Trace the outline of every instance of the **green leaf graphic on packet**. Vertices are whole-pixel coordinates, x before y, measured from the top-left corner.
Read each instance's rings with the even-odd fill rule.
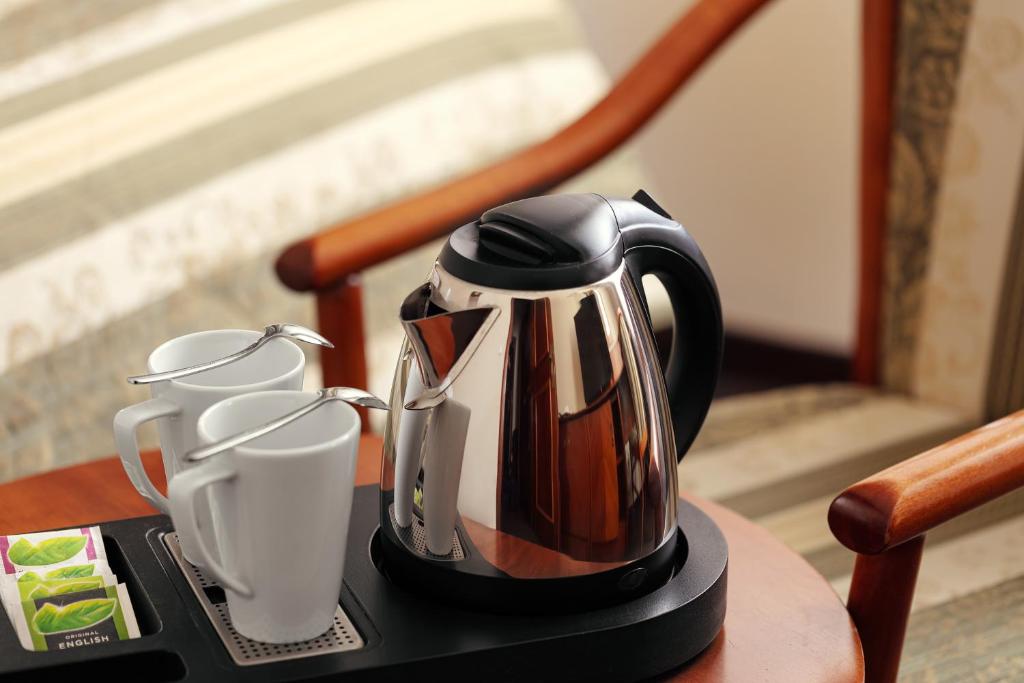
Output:
[[[63,578],[61,571],[66,569],[75,572],[86,572],[85,566],[98,560],[106,565],[106,555],[99,527],[93,527],[0,536],[0,559],[4,575],[18,575],[28,571],[39,573],[46,578]]]
[[[93,564],[84,564],[80,565],[74,565],[58,568],[50,571],[45,574],[46,579],[75,578],[94,575],[95,568]]]
[[[47,572],[42,576],[33,571],[28,571],[18,576],[17,582],[33,582],[52,579],[79,578],[93,576],[96,572],[96,564],[94,563],[80,565],[74,565],[66,567],[60,567],[54,570]]]
[[[110,598],[95,598],[75,602],[59,607],[49,602],[44,603],[32,618],[32,627],[41,634],[49,634],[77,630],[91,626],[111,617],[117,604],[117,600]]]
[[[99,588],[109,585],[116,585],[116,577],[111,576],[107,581],[103,576],[88,577],[67,579],[55,579],[36,582],[18,582],[19,600],[41,598]]]
[[[87,581],[77,580],[62,584],[52,586],[45,584],[40,584],[34,587],[27,597],[27,599],[32,599],[48,597],[98,588],[103,586],[102,580],[97,577],[97,581]]]
[[[65,561],[79,553],[85,546],[88,539],[84,536],[65,536],[47,539],[35,544],[24,538],[18,540],[8,551],[8,558],[13,564],[35,566],[50,565]]]

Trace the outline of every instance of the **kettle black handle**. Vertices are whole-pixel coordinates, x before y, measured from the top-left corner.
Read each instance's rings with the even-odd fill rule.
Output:
[[[712,274],[698,246],[681,225],[673,220],[644,192],[640,191],[632,198],[637,202],[614,202],[614,210],[618,219],[626,264],[647,309],[642,277],[646,274],[656,275],[663,284],[670,298],[674,320],[674,333],[665,378],[672,416],[678,459],[682,458],[696,437],[704,421],[716,386],[721,364],[723,341],[723,325],[720,301]]]

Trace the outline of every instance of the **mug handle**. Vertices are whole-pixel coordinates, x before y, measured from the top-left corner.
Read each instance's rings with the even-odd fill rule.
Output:
[[[210,551],[207,541],[198,524],[196,512],[196,497],[209,486],[219,482],[232,480],[237,476],[237,472],[229,461],[221,457],[178,473],[168,485],[171,515],[179,534],[185,534],[195,540],[194,546],[205,569],[223,586],[244,597],[251,597],[254,593],[242,580],[232,575],[221,565]]]
[[[182,411],[179,406],[163,398],[154,398],[120,410],[115,416],[113,424],[115,443],[125,471],[131,482],[142,496],[162,513],[169,514],[168,500],[153,484],[145,470],[141,460],[136,435],[138,428],[144,423],[158,418],[177,415]]]

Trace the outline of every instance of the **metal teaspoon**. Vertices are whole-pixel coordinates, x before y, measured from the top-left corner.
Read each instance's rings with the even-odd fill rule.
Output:
[[[284,337],[328,348],[335,348],[331,342],[316,332],[300,325],[288,323],[280,323],[267,326],[263,335],[250,345],[239,351],[222,358],[179,369],[156,373],[129,377],[127,381],[131,384],[146,384],[180,378],[226,365],[241,359],[250,355],[272,339],[278,337]]]
[[[332,401],[338,400],[358,406],[388,411],[388,405],[382,400],[369,392],[349,387],[331,387],[318,390],[318,397],[308,404],[302,407],[264,424],[250,429],[210,445],[193,450],[186,454],[185,459],[192,462],[199,461],[228,450],[276,430]]]

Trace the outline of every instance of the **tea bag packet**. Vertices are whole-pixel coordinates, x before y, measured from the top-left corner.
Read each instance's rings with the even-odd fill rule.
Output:
[[[104,573],[109,571],[105,561],[97,560],[78,565],[70,565],[60,566],[53,569],[39,572],[31,570],[13,575],[13,579],[20,582],[75,578],[80,578]]]
[[[5,581],[1,588],[4,605],[16,605],[27,599],[33,599],[118,585],[117,578],[104,567],[100,572],[91,575],[65,578],[40,578],[37,574],[30,572],[21,575],[17,581]]]
[[[33,650],[63,649],[100,644],[114,640],[138,637],[139,633],[133,609],[126,588],[110,570],[100,530],[96,526],[56,531],[0,536],[0,598],[23,647]]]
[[[91,527],[54,531],[0,536],[0,567],[4,570],[0,574],[0,601],[11,616],[21,599],[16,581],[40,581],[110,574],[106,561],[106,555],[99,527]],[[116,585],[116,579],[105,581],[102,585]]]
[[[46,588],[68,592],[82,586],[92,587],[118,584],[116,577],[109,569],[104,560],[97,560],[83,564],[63,566],[41,571],[26,571],[22,573],[9,575],[0,575],[0,602],[9,613],[9,605],[15,605],[26,596],[22,589],[30,585],[34,589],[39,584],[46,584]]]
[[[44,578],[61,578],[69,574],[76,575],[80,572],[94,573],[97,566],[106,567],[106,554],[99,528],[95,526],[75,529],[0,536],[0,562],[4,577],[17,576],[31,571]],[[87,570],[86,565],[93,565],[93,571]]]
[[[58,650],[97,646],[118,640],[137,638],[140,634],[128,593],[124,584],[116,584],[46,596],[32,597],[23,600],[9,612],[20,642],[25,649],[37,651]]]

